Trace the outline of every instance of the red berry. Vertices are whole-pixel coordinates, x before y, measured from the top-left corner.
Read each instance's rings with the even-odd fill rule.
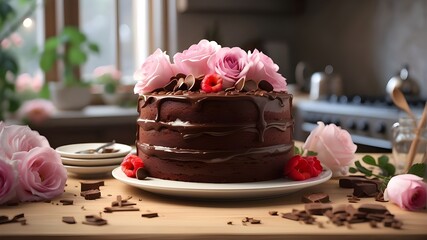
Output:
[[[121,164],[121,168],[122,170],[126,175],[126,176],[134,178],[136,177],[136,173],[139,168],[143,168],[144,166],[144,164],[141,158],[137,156],[132,154],[128,154],[123,160]]]
[[[293,180],[299,181],[308,179],[314,177],[318,176],[322,171],[323,169],[321,165],[319,160],[315,157],[313,156],[303,157],[299,155],[295,155],[289,160],[285,166],[284,171],[284,175]]]
[[[201,89],[207,93],[214,92],[218,92],[222,90],[222,78],[217,74],[209,74],[205,76],[201,83]]]

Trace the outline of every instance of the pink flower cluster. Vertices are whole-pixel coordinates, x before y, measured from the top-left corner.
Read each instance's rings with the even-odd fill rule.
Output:
[[[192,75],[198,78],[210,74],[217,74],[223,79],[222,88],[225,89],[231,87],[240,79],[244,78],[258,82],[262,80],[268,81],[273,87],[274,91],[287,91],[287,85],[286,80],[281,74],[277,72],[279,68],[270,57],[255,49],[253,52],[246,52],[238,47],[229,48],[220,46],[216,42],[203,39],[197,44],[192,45],[189,49],[176,53],[173,58],[173,63],[171,63],[169,55],[159,49],[149,56],[139,69],[134,73],[134,77],[137,82],[134,88],[135,94],[141,94],[150,92],[163,87],[169,82],[171,77],[179,73],[187,75]]]
[[[67,177],[67,173],[61,161],[60,156],[55,150],[51,148],[46,138],[42,136],[37,132],[32,130],[27,126],[11,125],[7,126],[2,122],[0,122],[0,204],[11,203],[22,201],[37,201],[51,199],[63,193]]]

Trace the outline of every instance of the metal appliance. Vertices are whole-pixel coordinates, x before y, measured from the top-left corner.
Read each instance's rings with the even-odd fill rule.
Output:
[[[298,101],[295,105],[295,111],[294,115],[295,121],[295,134],[294,136],[296,140],[304,141],[312,130],[316,127],[318,121],[322,121],[326,124],[333,123],[347,130],[351,135],[353,140],[358,146],[358,152],[387,152],[391,151],[392,128],[393,124],[397,122],[400,117],[404,117],[405,113],[393,105],[392,100],[384,97],[348,96],[340,96],[332,95],[321,101],[304,100]],[[409,104],[416,115],[420,116],[422,112],[426,99],[422,99],[417,97],[417,98],[408,99]]]

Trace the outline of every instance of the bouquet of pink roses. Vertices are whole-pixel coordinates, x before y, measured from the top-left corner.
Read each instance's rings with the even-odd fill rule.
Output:
[[[27,126],[12,125],[8,126],[0,121],[0,204],[21,202],[28,201],[37,201],[51,199],[63,193],[67,177],[67,173],[61,161],[60,156],[55,150],[51,148],[46,138],[42,136],[37,132],[32,130]]]
[[[222,47],[215,42],[203,39],[197,44],[190,46],[189,49],[176,53],[173,57],[173,64],[171,61],[169,55],[159,49],[149,56],[139,69],[134,73],[134,78],[137,82],[134,89],[135,94],[141,94],[151,92],[165,86],[171,81],[171,77],[178,74],[191,75],[198,79],[202,79],[201,88],[206,93],[224,90],[235,85],[237,81],[244,79],[251,80],[257,83],[263,80],[271,84],[274,91],[287,91],[286,79],[278,72],[279,68],[271,58],[256,49],[252,52],[247,52],[238,47]]]

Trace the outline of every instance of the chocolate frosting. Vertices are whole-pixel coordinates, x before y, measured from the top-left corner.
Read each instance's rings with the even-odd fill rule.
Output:
[[[287,143],[264,146],[257,144],[253,147],[244,149],[222,150],[186,149],[153,145],[140,138],[139,131],[159,131],[162,129],[167,129],[175,132],[179,132],[183,139],[200,139],[202,141],[204,136],[219,137],[246,132],[257,133],[259,143],[265,142],[265,134],[268,129],[275,129],[284,133],[289,128],[293,128],[293,121],[290,114],[292,95],[282,92],[253,91],[244,93],[236,91],[229,91],[210,94],[184,91],[179,92],[155,93],[140,95],[138,105],[138,112],[141,114],[137,121],[138,126],[137,139],[137,150],[143,152],[147,155],[167,159],[182,161],[200,161],[208,163],[227,161],[237,157],[246,156],[250,158],[258,159],[264,156],[274,154],[278,154],[291,151],[293,146],[291,139]],[[169,121],[164,121],[161,115],[162,109],[165,103],[172,102],[179,102],[188,104],[196,109],[196,113],[202,111],[205,105],[209,102],[222,102],[226,104],[234,101],[252,104],[257,110],[257,120],[252,122],[240,123],[198,123],[176,119]],[[280,113],[285,112],[290,116],[286,119],[266,120],[266,112]],[[153,120],[141,115],[142,109],[152,105],[157,111]],[[285,103],[289,103],[289,109],[284,109]]]

